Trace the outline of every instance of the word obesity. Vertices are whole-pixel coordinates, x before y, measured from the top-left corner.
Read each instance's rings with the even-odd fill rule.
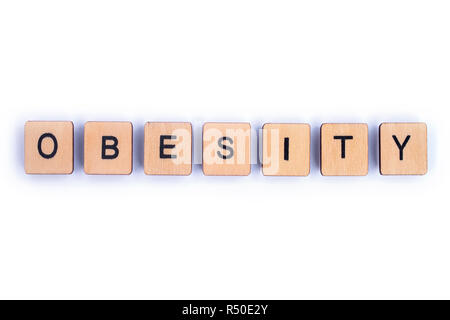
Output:
[[[307,176],[310,172],[311,142],[311,129],[309,124],[299,123],[266,123],[261,130],[259,149],[259,160],[264,176]],[[24,166],[26,174],[72,174],[74,167],[74,124],[70,121],[26,121],[24,133]],[[251,146],[252,142],[251,127],[249,123],[208,122],[203,125],[202,134],[202,165],[204,176],[245,176],[251,173]],[[124,175],[131,174],[133,170],[133,126],[131,122],[109,122],[91,121],[84,124],[84,170],[86,174],[99,175]],[[363,123],[323,123],[320,129],[320,171],[323,176],[363,176],[368,174],[369,164],[369,142],[368,125]],[[148,175],[190,175],[192,171],[192,153],[193,143],[191,122],[146,122],[144,129],[144,156],[143,162],[144,172]],[[427,127],[425,123],[413,122],[392,122],[379,125],[379,172],[383,175],[422,175],[427,173]]]

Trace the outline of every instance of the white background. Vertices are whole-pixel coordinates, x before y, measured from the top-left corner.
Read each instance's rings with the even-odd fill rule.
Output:
[[[0,1],[0,132],[1,146],[0,169],[0,298],[413,298],[450,298],[449,138],[450,76],[450,5],[448,1],[98,1]],[[266,122],[306,122],[312,125],[312,166],[309,178],[271,178],[262,176],[258,165],[254,165],[250,177],[204,177],[198,164],[190,177],[154,177],[143,174],[143,126],[146,121],[191,121],[198,136],[205,121],[249,121],[256,130]],[[82,169],[83,123],[89,120],[130,120],[135,126],[135,169],[131,176],[86,176]],[[75,125],[75,172],[69,176],[26,176],[23,167],[23,127],[25,120],[73,120]],[[384,121],[424,121],[429,127],[429,175],[416,177],[385,177],[378,174],[377,126]],[[367,122],[370,129],[370,171],[368,177],[346,178],[321,177],[318,165],[319,144],[318,132],[321,122]],[[200,144],[196,141],[194,147],[198,155]]]

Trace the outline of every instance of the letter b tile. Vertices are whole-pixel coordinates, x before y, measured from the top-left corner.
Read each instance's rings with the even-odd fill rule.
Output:
[[[422,175],[427,173],[427,127],[425,123],[382,123],[379,128],[380,167],[380,173],[383,175]]]
[[[71,174],[73,171],[73,145],[74,129],[72,121],[29,121],[25,123],[24,132],[25,172],[28,174]]]
[[[325,176],[360,176],[367,175],[368,171],[368,128],[367,124],[348,124],[328,123],[321,126],[321,173]]]
[[[86,174],[131,174],[132,171],[133,129],[131,122],[86,122],[84,129],[84,169]]]

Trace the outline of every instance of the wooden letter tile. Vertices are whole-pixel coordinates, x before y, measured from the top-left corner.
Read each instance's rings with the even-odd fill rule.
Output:
[[[190,175],[192,170],[192,128],[191,123],[185,122],[148,122],[145,126],[144,169],[145,173],[151,175]]]
[[[263,125],[263,156],[262,171],[265,176],[307,176],[310,171],[310,128],[309,124],[281,124],[272,123]]]
[[[203,127],[203,171],[205,175],[219,175],[242,176],[249,175],[251,171],[251,129],[249,123],[205,123]]]
[[[321,126],[321,173],[325,176],[363,176],[368,174],[368,128],[367,124],[334,124],[328,123]]]
[[[422,175],[427,173],[427,127],[425,123],[382,123],[379,128],[380,169],[381,175]]]
[[[132,170],[133,130],[131,122],[86,122],[84,129],[84,169],[86,174],[131,174]]]
[[[25,172],[28,174],[72,174],[74,163],[73,156],[73,148],[74,130],[73,123],[69,121],[29,121],[25,123],[24,132]]]

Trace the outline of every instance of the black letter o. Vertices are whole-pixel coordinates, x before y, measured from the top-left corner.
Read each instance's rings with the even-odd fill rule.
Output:
[[[58,144],[56,138],[53,134],[49,133],[45,133],[41,135],[38,141],[38,151],[41,156],[46,159],[49,159],[55,156],[57,152],[58,146]],[[42,150],[42,140],[46,138],[51,138],[53,142],[54,146],[53,151],[49,154],[45,154]]]

